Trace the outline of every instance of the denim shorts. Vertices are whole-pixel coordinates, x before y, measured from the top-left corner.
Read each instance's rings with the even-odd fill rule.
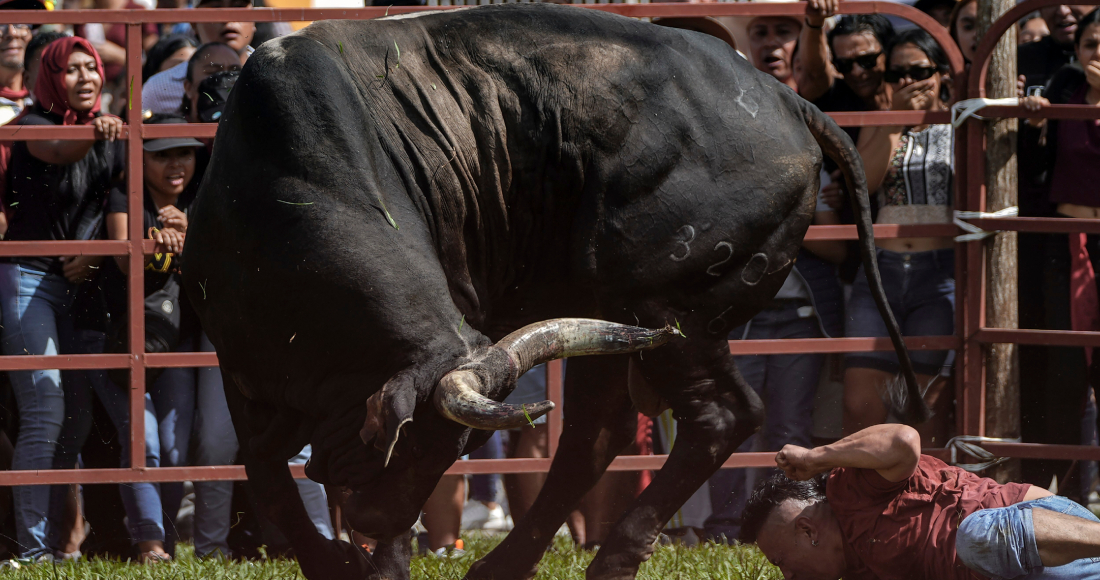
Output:
[[[979,510],[968,516],[959,527],[956,538],[957,557],[969,568],[994,580],[1005,579],[1038,579],[1071,578],[1083,580],[1100,580],[1100,558],[1084,558],[1059,567],[1042,567],[1036,540],[1032,516],[1032,509],[1043,509],[1082,518],[1094,522],[1100,521],[1092,512],[1073,501],[1061,496],[1050,496],[1045,498],[1024,502],[1005,507]]]
[[[955,326],[954,249],[948,249],[909,253],[894,252],[878,248],[876,254],[885,292],[890,306],[904,336],[928,336],[953,335]],[[846,308],[846,337],[888,337],[887,328],[874,301],[862,265],[853,284],[851,295]],[[896,352],[890,350],[848,354],[845,359],[846,368],[869,368],[894,373],[900,371]],[[954,357],[952,351],[923,351],[911,350],[909,353],[917,374],[936,375],[948,373]]]

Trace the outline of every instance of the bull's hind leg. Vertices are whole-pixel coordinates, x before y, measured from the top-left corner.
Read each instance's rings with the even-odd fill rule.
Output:
[[[467,580],[518,580],[533,577],[538,563],[561,525],[587,492],[595,485],[610,463],[634,438],[637,416],[630,401],[626,382],[628,363],[627,354],[570,359],[566,379],[563,435],[549,473],[541,491],[530,510],[500,545],[474,565],[466,576]]]
[[[334,579],[341,580],[394,580],[408,578],[407,549],[404,570],[400,575],[380,576],[368,556],[358,548],[340,540],[328,540],[317,531],[306,511],[288,465],[289,456],[258,456],[249,450],[249,443],[254,435],[249,423],[255,424],[255,418],[250,419],[246,411],[247,401],[239,391],[230,377],[223,373],[227,401],[240,445],[240,452],[256,502],[293,547],[303,573],[310,580]],[[396,548],[395,553],[400,554],[401,550]]]
[[[626,580],[635,578],[640,564],[651,556],[659,532],[680,507],[718,468],[725,460],[762,422],[762,403],[735,367],[725,340],[709,344],[705,352],[676,350],[687,343],[672,344],[644,355],[640,365],[648,381],[671,406],[677,422],[677,440],[665,465],[616,525],[586,572],[590,580]]]

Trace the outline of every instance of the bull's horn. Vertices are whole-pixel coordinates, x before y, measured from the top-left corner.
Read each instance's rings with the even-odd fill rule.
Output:
[[[619,354],[651,349],[664,344],[674,336],[681,334],[677,329],[667,325],[663,328],[654,330],[593,319],[565,318],[542,321],[526,326],[508,335],[495,345],[507,352],[515,363],[520,376],[538,364],[560,358],[606,354]]]
[[[663,329],[653,330],[592,319],[553,319],[529,325],[510,334],[495,345],[507,354],[515,370],[513,381],[538,364],[559,358],[601,354],[620,354],[653,348],[664,344],[672,337],[680,334],[677,329],[667,326]],[[468,370],[454,370],[442,378],[434,391],[433,404],[442,415],[465,426],[486,430],[498,430],[518,428],[550,411],[555,406],[550,400],[529,405],[517,406],[497,402],[481,394],[490,391],[491,385],[485,385],[476,374]]]
[[[519,406],[501,403],[488,398],[481,394],[482,385],[477,375],[470,370],[457,370],[449,373],[442,378],[436,388],[433,397],[433,402],[437,410],[445,417],[460,424],[473,428],[485,430],[505,430],[519,428],[552,410],[555,405],[549,401]]]

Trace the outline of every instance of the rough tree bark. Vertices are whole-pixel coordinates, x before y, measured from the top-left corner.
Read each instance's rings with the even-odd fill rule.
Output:
[[[1017,346],[1013,344],[993,344],[986,348],[986,436],[993,437],[1015,438],[1020,436],[1020,402]],[[988,239],[986,251],[986,327],[1018,329],[1017,255],[1018,245],[1016,232],[1002,232]],[[1016,152],[1018,119],[986,121],[986,211],[991,212],[1018,205]],[[996,98],[1016,96],[1017,45],[1016,28],[1012,27],[1002,37],[992,55],[987,80],[987,97]],[[1016,5],[1016,0],[978,0],[979,29],[983,35],[995,19]],[[1019,460],[1013,460],[985,473],[1001,482],[1020,478]]]

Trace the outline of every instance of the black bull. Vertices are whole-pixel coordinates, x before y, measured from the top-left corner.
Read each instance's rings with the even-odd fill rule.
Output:
[[[265,44],[250,57],[228,104],[192,218],[184,259],[186,289],[220,357],[226,392],[248,475],[260,503],[291,540],[308,578],[407,576],[407,533],[441,475],[461,454],[483,443],[490,429],[516,427],[551,405],[515,409],[497,403],[513,389],[516,376],[543,359],[584,354],[619,353],[571,360],[566,385],[565,430],[544,489],[529,514],[497,549],[473,567],[470,578],[527,578],[563,519],[632,437],[637,408],[650,413],[672,407],[681,436],[666,465],[620,520],[588,571],[591,578],[632,578],[661,528],[677,509],[761,422],[762,404],[734,367],[725,337],[766,305],[784,281],[812,218],[823,151],[841,165],[856,208],[863,260],[905,370],[909,421],[924,412],[896,323],[883,305],[862,164],[851,142],[833,121],[713,38],[594,11],[546,5],[507,5],[359,22],[327,21]],[[310,478],[347,491],[346,511],[353,528],[384,541],[373,557],[313,532],[285,461],[311,443]],[[564,317],[600,318],[622,324],[566,319],[514,332],[528,324]]]

